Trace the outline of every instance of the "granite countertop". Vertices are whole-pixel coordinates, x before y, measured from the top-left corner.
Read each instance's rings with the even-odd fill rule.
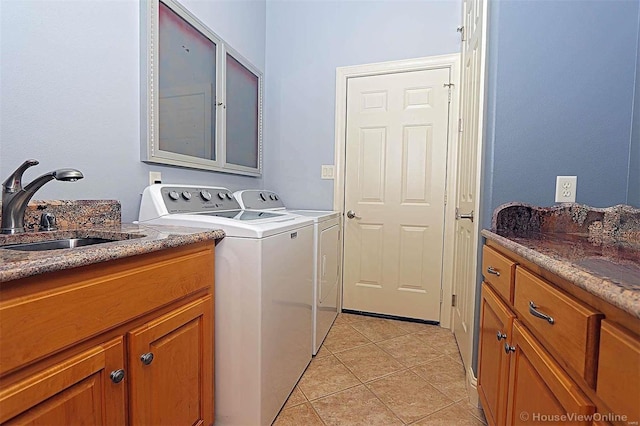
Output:
[[[38,274],[62,270],[157,251],[204,241],[222,239],[225,235],[222,230],[206,230],[194,228],[153,225],[119,224],[108,226],[88,226],[74,229],[43,232],[27,232],[18,236],[0,235],[0,246],[20,242],[31,242],[64,238],[93,237],[119,240],[112,242],[69,249],[63,249],[44,251],[23,251],[0,249],[0,282],[5,282]]]
[[[494,213],[492,230],[482,230],[482,236],[497,243],[503,247],[635,316],[640,319],[640,210],[627,206],[617,206],[606,209],[599,209],[576,204],[542,208],[514,203],[500,206]]]

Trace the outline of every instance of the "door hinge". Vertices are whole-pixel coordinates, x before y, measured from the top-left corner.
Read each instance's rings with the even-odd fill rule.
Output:
[[[457,303],[456,296],[454,293],[452,296],[452,305],[450,306],[455,307],[456,305],[456,301]]]
[[[456,31],[460,33],[461,39],[461,41],[465,41],[465,31],[464,33],[465,27],[463,26],[458,26],[456,30]]]
[[[463,118],[461,116],[458,121],[458,132],[462,133],[463,131],[464,126],[463,122]]]
[[[440,292],[440,303],[444,302],[443,301],[443,290],[441,287]]]

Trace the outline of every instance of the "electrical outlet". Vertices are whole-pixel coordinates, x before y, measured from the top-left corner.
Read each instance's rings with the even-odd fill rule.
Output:
[[[556,185],[555,202],[566,203],[572,203],[576,201],[577,183],[577,176],[557,176]]]
[[[334,166],[332,165],[322,165],[321,174],[321,178],[324,179],[334,179]]]
[[[156,172],[153,171],[149,172],[149,185],[158,184],[162,182],[161,173],[162,172]]]

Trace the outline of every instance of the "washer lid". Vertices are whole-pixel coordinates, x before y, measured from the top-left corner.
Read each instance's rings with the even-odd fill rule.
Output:
[[[340,217],[340,212],[334,211],[310,210],[286,210],[287,213],[313,218],[314,222],[320,222],[332,219],[336,219]]]

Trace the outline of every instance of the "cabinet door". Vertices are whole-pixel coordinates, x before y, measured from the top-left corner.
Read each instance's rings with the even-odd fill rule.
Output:
[[[116,383],[110,378],[111,373],[124,368],[124,356],[122,336],[99,346],[90,349],[31,376],[0,391],[0,422],[4,425],[44,425],[48,426],[85,425],[110,425],[125,424],[125,391],[126,381],[115,379]]]
[[[637,336],[606,319],[602,324],[601,329],[597,384],[596,391],[599,397],[611,408],[612,412],[620,417],[625,416],[629,424],[640,421],[640,341]]]
[[[574,424],[592,424],[587,418],[594,413],[595,408],[578,387],[542,347],[534,337],[516,320],[513,327],[513,336],[511,341],[509,385],[507,417],[506,424],[540,424],[544,422],[551,424],[567,423]]]
[[[209,425],[213,423],[213,306],[211,296],[206,296],[158,318],[128,333],[129,343],[130,389],[131,395],[130,418],[132,425]]]
[[[487,283],[482,284],[481,316],[479,346],[479,363],[478,390],[488,423],[492,425],[504,425],[506,413],[506,402],[509,368],[509,358],[504,349],[505,342],[510,341],[514,315],[495,293]]]

